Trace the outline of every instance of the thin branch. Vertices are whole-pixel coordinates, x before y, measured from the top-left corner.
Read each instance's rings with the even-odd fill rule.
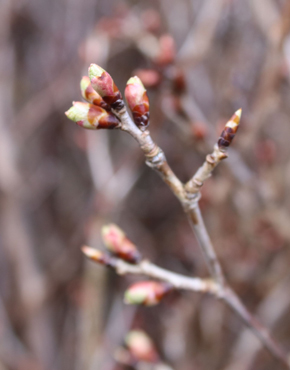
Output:
[[[161,280],[169,283],[177,289],[192,290],[190,291],[209,293],[215,295],[220,298],[220,289],[219,285],[210,279],[203,279],[196,277],[187,277],[170,271],[159,267],[147,260],[142,260],[139,264],[135,265],[130,264],[120,259],[113,259],[112,264],[118,274],[122,275],[127,274],[136,274],[145,275],[149,277]]]
[[[274,338],[272,338],[265,327],[257,321],[255,317],[251,314],[239,299],[235,292],[230,289],[226,284],[222,268],[216,254],[205,226],[203,220],[198,203],[200,196],[199,190],[203,183],[211,174],[213,170],[227,155],[224,149],[221,145],[216,145],[212,154],[208,156],[203,164],[188,183],[184,185],[176,176],[168,164],[165,156],[162,150],[153,141],[148,130],[142,131],[138,129],[130,117],[125,107],[120,111],[114,111],[114,114],[118,117],[121,122],[121,129],[132,135],[138,143],[146,158],[146,164],[158,172],[161,177],[180,201],[188,217],[191,226],[197,238],[210,272],[215,281],[219,287],[219,295],[242,319],[274,357],[280,360],[290,370],[290,363],[286,355]],[[220,139],[227,139],[227,133],[223,132]],[[134,267],[132,271],[144,272],[139,268]],[[227,123],[232,123],[233,119]],[[237,112],[239,116],[241,112]]]
[[[125,91],[126,99],[133,115],[134,121],[130,118],[122,97],[111,76],[99,66],[92,64],[89,69],[89,74],[92,86],[95,90],[111,108],[111,113],[91,104],[77,102],[65,113],[69,118],[86,128],[119,128],[132,135],[138,143],[146,158],[146,164],[158,172],[164,181],[180,201],[188,217],[193,230],[196,236],[213,279],[215,291],[243,320],[252,330],[274,357],[283,362],[290,370],[290,362],[277,342],[271,337],[266,328],[261,325],[240,301],[238,297],[226,284],[222,269],[203,221],[198,204],[200,196],[199,190],[203,183],[222,159],[227,158],[227,148],[231,143],[238,129],[242,110],[237,111],[226,124],[212,154],[207,156],[206,160],[189,182],[185,185],[179,180],[170,167],[163,152],[152,139],[148,130],[146,130],[149,123],[149,101],[144,87],[138,77],[131,78],[128,82]],[[96,252],[95,260],[109,266],[113,267],[120,273],[142,273],[169,282],[172,287],[203,291],[211,291],[208,286],[203,279],[193,280],[189,278],[182,278],[178,275],[159,268],[145,261],[134,267],[116,259],[114,264],[109,257],[100,252]],[[156,285],[152,282],[150,287],[156,290],[154,296],[148,304],[155,304],[157,297],[169,290],[168,286]],[[136,286],[129,291],[126,297],[132,303],[142,303],[140,294],[133,296],[133,292],[141,288]],[[187,285],[189,279],[191,284]]]
[[[207,264],[209,270],[211,274],[222,287],[225,283],[225,280],[221,265],[220,264],[211,241],[204,223],[199,206],[198,202],[199,201],[192,202],[192,206],[187,208],[185,211],[187,215],[190,225],[194,232],[198,241],[205,260]]]

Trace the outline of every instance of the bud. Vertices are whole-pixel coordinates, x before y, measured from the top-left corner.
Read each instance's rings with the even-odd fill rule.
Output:
[[[81,249],[84,254],[90,259],[95,262],[98,263],[105,265],[111,265],[110,260],[110,256],[104,253],[99,250],[87,246],[83,246]]]
[[[99,129],[103,128],[112,129],[118,127],[120,124],[119,120],[117,119],[115,115],[95,105],[81,102],[73,102],[73,106],[69,110],[65,112],[66,116],[71,120],[77,123],[78,125],[87,129]]]
[[[129,350],[132,355],[136,360],[141,361],[149,362],[153,363],[157,361],[159,357],[156,350],[154,345],[150,337],[144,332],[140,330],[133,330],[128,333],[125,339],[125,343]]]
[[[227,147],[228,148],[232,141],[238,129],[241,117],[242,112],[241,108],[234,113],[234,114],[228,122],[226,123],[225,128],[222,132],[220,137],[218,141],[218,146],[221,151],[226,151]]]
[[[134,244],[127,238],[125,233],[117,226],[113,224],[109,224],[102,228],[102,233],[103,241],[107,248],[113,253],[124,260],[131,263],[138,263],[141,259],[141,255]]]
[[[147,306],[152,306],[158,304],[165,295],[170,292],[173,288],[172,284],[162,282],[148,281],[141,281],[143,282],[138,282],[129,287],[125,293],[124,302],[127,304],[141,304]]]
[[[145,129],[149,124],[149,101],[146,90],[140,79],[136,76],[129,79],[126,86],[125,91],[125,96],[131,111],[132,111],[134,121],[137,126],[141,129]]]
[[[124,106],[124,104],[121,93],[115,84],[110,74],[96,64],[91,64],[89,68],[89,77],[93,88],[103,99],[108,105],[117,111],[121,110]]]
[[[106,110],[110,110],[110,108],[108,105],[101,97],[93,88],[90,82],[90,81],[89,77],[85,76],[84,75],[80,83],[81,93],[83,98],[90,103],[100,107]]]

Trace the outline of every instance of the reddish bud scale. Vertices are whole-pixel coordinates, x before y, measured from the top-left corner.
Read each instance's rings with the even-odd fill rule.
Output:
[[[128,304],[141,304],[147,306],[152,306],[158,304],[166,294],[173,290],[173,286],[169,283],[150,281],[144,281],[133,284],[125,293],[125,297],[124,301]]]
[[[112,129],[118,127],[120,123],[116,116],[110,112],[108,112],[100,107],[95,105],[81,102],[73,102],[73,106],[65,113],[68,118],[75,122],[80,126],[87,129],[102,129],[100,128]]]
[[[88,114],[88,120],[91,125],[96,127],[98,129],[104,128],[109,129],[113,129],[120,124],[117,118],[112,113],[108,112],[103,109],[99,107],[94,105],[90,105],[90,108]]]
[[[222,132],[220,137],[218,141],[218,146],[221,151],[225,151],[229,146],[233,140],[234,137],[238,129],[241,116],[241,109],[239,109],[231,118],[227,123],[225,126],[225,128]]]
[[[111,109],[108,105],[102,98],[93,88],[90,82],[90,81],[89,77],[85,76],[84,76],[81,81],[81,91],[83,98],[87,101],[108,111]]]
[[[149,124],[149,101],[146,90],[143,85],[140,79],[136,76],[129,79],[125,91],[125,96],[133,116],[133,119],[136,125],[141,129],[145,129]]]
[[[100,67],[92,63],[89,69],[89,75],[91,83],[93,88],[111,108],[117,111],[121,110],[124,106],[124,102],[122,96],[120,92],[109,73],[104,70]]]
[[[140,253],[137,249],[135,245],[127,238],[125,234],[120,228],[113,224],[109,224],[111,225],[104,226],[102,230],[102,235],[104,243],[109,250],[116,255],[122,259],[130,263],[134,264],[140,262],[142,257]]]

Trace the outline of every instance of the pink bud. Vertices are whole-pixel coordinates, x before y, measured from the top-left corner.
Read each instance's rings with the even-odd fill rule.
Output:
[[[128,103],[129,107],[132,112],[134,121],[137,126],[141,129],[145,129],[149,124],[149,101],[146,90],[139,77],[136,76],[129,79],[126,86],[125,91],[125,96]]]
[[[147,306],[152,306],[158,304],[165,295],[173,289],[172,285],[168,283],[163,282],[149,281],[141,281],[143,282],[138,282],[130,286],[125,293],[125,297],[124,299],[125,303],[130,304],[141,304]]]
[[[124,103],[120,92],[109,73],[107,72],[99,66],[95,64],[91,64],[89,68],[89,77],[93,88],[113,110],[120,111],[124,107]]]
[[[83,77],[80,84],[81,92],[83,98],[90,103],[101,107],[102,108],[106,110],[110,110],[110,108],[101,97],[93,88],[90,82],[90,81],[89,77],[85,76],[83,76]]]
[[[99,129],[104,128],[111,129],[121,126],[119,121],[114,114],[103,109],[95,105],[81,102],[73,102],[73,106],[65,113],[67,117],[78,124],[78,125],[87,129]]]
[[[102,235],[104,243],[109,250],[116,255],[126,261],[132,263],[138,263],[141,259],[141,255],[134,244],[128,239],[123,231],[117,226],[113,224],[109,224],[102,228]]]

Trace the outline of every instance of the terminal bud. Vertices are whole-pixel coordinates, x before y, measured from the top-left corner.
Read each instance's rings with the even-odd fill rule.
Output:
[[[97,249],[92,248],[88,246],[84,246],[80,249],[82,249],[82,251],[86,256],[87,257],[93,261],[100,264],[107,265],[107,266],[111,265],[110,260],[110,256]]]
[[[138,127],[142,130],[146,129],[149,124],[149,101],[146,90],[139,77],[136,76],[129,79],[126,86],[125,91],[125,96],[133,116],[133,119],[137,127]]]
[[[228,122],[226,123],[225,128],[222,132],[220,137],[218,141],[218,146],[221,151],[226,151],[229,146],[233,140],[234,137],[238,129],[241,117],[242,112],[241,108],[234,113],[234,114]]]
[[[140,262],[141,258],[141,255],[134,244],[128,239],[126,235],[118,226],[113,224],[109,224],[102,228],[102,235],[104,243],[109,250],[117,256],[126,261],[134,264]]]
[[[120,92],[109,73],[99,66],[95,64],[91,64],[89,68],[89,77],[93,88],[103,99],[113,110],[120,111],[124,106],[124,102],[122,96]]]

